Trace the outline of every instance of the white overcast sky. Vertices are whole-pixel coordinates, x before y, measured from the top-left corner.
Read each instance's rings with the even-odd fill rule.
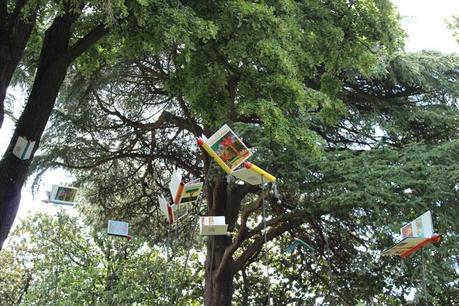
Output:
[[[448,53],[459,52],[459,44],[457,44],[446,24],[446,21],[451,19],[451,15],[459,15],[459,0],[393,0],[393,3],[397,6],[402,17],[402,25],[408,36],[405,47],[406,51],[411,52],[423,50],[436,50]],[[30,188],[30,184],[23,189],[22,195],[22,199],[19,210],[17,221],[26,216],[28,211],[54,211],[53,207],[40,201],[44,196],[45,190],[50,190],[52,184],[62,183],[69,179],[61,172],[56,172],[46,176],[45,180],[42,184],[37,197],[33,199]],[[11,122],[6,122],[0,131],[0,155],[4,152],[11,136],[11,130],[13,126]],[[18,97],[19,101],[25,99],[22,97]]]

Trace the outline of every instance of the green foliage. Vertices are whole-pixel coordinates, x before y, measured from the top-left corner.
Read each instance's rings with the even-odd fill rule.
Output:
[[[266,288],[270,289],[276,304],[308,302],[329,305],[335,302],[352,305],[360,301],[388,304],[406,304],[405,294],[417,286],[420,275],[419,257],[413,257],[402,270],[395,259],[379,259],[380,252],[392,244],[399,227],[428,209],[433,210],[435,229],[445,236],[441,246],[428,249],[430,274],[429,290],[437,305],[457,298],[457,267],[452,266],[451,252],[457,252],[457,213],[453,206],[457,201],[458,153],[457,128],[457,56],[433,53],[393,54],[402,45],[398,19],[389,1],[228,1],[200,2],[164,8],[160,2],[149,2],[154,16],[131,20],[120,26],[120,31],[133,31],[129,36],[112,36],[98,46],[97,54],[87,54],[88,70],[72,70],[42,148],[46,154],[37,164],[37,169],[60,166],[73,170],[79,184],[85,186],[86,212],[94,224],[116,216],[131,221],[139,236],[150,238],[153,244],[161,241],[166,232],[156,199],[158,194],[167,193],[168,177],[175,167],[184,169],[188,176],[208,178],[208,191],[222,182],[222,173],[215,167],[205,174],[206,159],[194,144],[195,137],[204,133],[208,136],[224,123],[229,123],[256,154],[252,161],[277,176],[282,202],[269,196],[268,214],[275,230],[301,216],[303,224],[289,231],[318,250],[316,259],[299,251],[288,258],[281,252],[291,239],[287,234],[269,243],[274,282],[266,284],[257,251],[246,261],[237,277],[235,301],[262,304],[266,298]],[[258,190],[253,190],[234,205],[235,213],[222,202],[217,209],[235,220],[235,233],[242,227],[241,212],[255,203]],[[253,232],[261,216],[257,209],[251,216],[247,239],[234,256],[240,255],[261,239],[261,235]],[[229,195],[237,194],[243,186],[233,181],[228,184]],[[196,220],[189,218],[179,233],[194,233],[187,228]],[[139,293],[135,298],[142,300],[150,298]],[[204,214],[207,208],[200,206],[195,209]],[[138,2],[141,13],[146,2]],[[132,274],[142,273],[132,268]]]
[[[43,214],[35,215],[26,220],[16,229],[8,248],[2,251],[2,258],[6,258],[0,265],[0,272],[5,283],[2,287],[2,305],[33,305],[134,305],[140,301],[147,305],[170,305],[172,300],[180,296],[180,305],[189,305],[195,302],[196,294],[191,290],[178,293],[184,280],[195,285],[198,291],[200,286],[195,284],[190,272],[183,268],[183,257],[177,253],[173,259],[166,259],[160,247],[150,248],[140,239],[136,238],[130,241],[120,238],[107,236],[101,228],[84,227],[79,219],[60,213],[55,217]],[[21,293],[23,297],[20,303],[18,297]]]

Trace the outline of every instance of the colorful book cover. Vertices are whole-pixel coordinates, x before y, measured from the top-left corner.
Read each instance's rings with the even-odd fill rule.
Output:
[[[404,226],[400,230],[402,238],[411,237],[419,237],[428,238],[432,237],[433,233],[432,218],[431,213],[432,212],[428,211],[417,218]]]
[[[170,192],[175,204],[179,205],[180,204],[193,204],[198,200],[203,186],[203,182],[198,179],[185,183],[182,180],[182,176],[180,171],[176,170],[171,176],[171,180],[169,184],[169,188]]]
[[[208,139],[205,142],[216,154],[218,158],[232,170],[236,169],[240,165],[247,159],[251,156],[251,152],[247,147],[235,133],[231,130],[229,126],[225,124],[215,133]]]
[[[407,237],[403,239],[403,240],[389,248],[383,251],[382,256],[399,256],[406,252],[410,250],[429,239],[430,238],[414,237]]]

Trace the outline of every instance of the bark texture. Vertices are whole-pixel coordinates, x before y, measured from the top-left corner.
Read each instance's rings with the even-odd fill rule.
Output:
[[[22,1],[18,0],[13,11],[8,13],[6,0],[0,0],[0,128],[2,127],[4,119],[4,106],[6,94],[14,73],[23,55],[25,48],[33,29],[36,18],[36,11],[26,16],[21,13],[27,1],[23,0]]]

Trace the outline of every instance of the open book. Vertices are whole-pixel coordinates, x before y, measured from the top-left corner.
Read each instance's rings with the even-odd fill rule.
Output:
[[[183,183],[181,172],[176,170],[171,176],[171,180],[169,184],[169,187],[173,201],[173,203],[177,205],[182,204],[192,204],[196,202],[199,198],[203,184],[199,179],[194,180],[187,183]]]
[[[403,226],[400,230],[401,235],[403,240],[399,242],[387,249],[383,251],[382,256],[390,256],[397,255],[403,257],[409,256],[417,250],[426,245],[432,242],[436,242],[440,239],[438,235],[434,235],[433,230],[431,211],[428,211],[422,215],[414,220]]]
[[[110,220],[108,221],[107,234],[115,236],[127,237],[130,238],[129,234],[128,233],[128,227],[129,227],[128,223],[121,221],[116,221]]]
[[[227,233],[228,226],[225,222],[225,216],[201,216],[199,221],[200,231],[200,235],[226,235]]]
[[[47,192],[47,199],[42,202],[57,204],[73,206],[75,203],[75,199],[78,188],[59,185],[52,185],[52,189],[51,192]]]
[[[160,210],[165,217],[169,224],[174,224],[178,220],[185,216],[189,213],[191,204],[190,203],[174,204],[169,204],[167,200],[163,197],[165,196],[159,195],[158,198]]]

